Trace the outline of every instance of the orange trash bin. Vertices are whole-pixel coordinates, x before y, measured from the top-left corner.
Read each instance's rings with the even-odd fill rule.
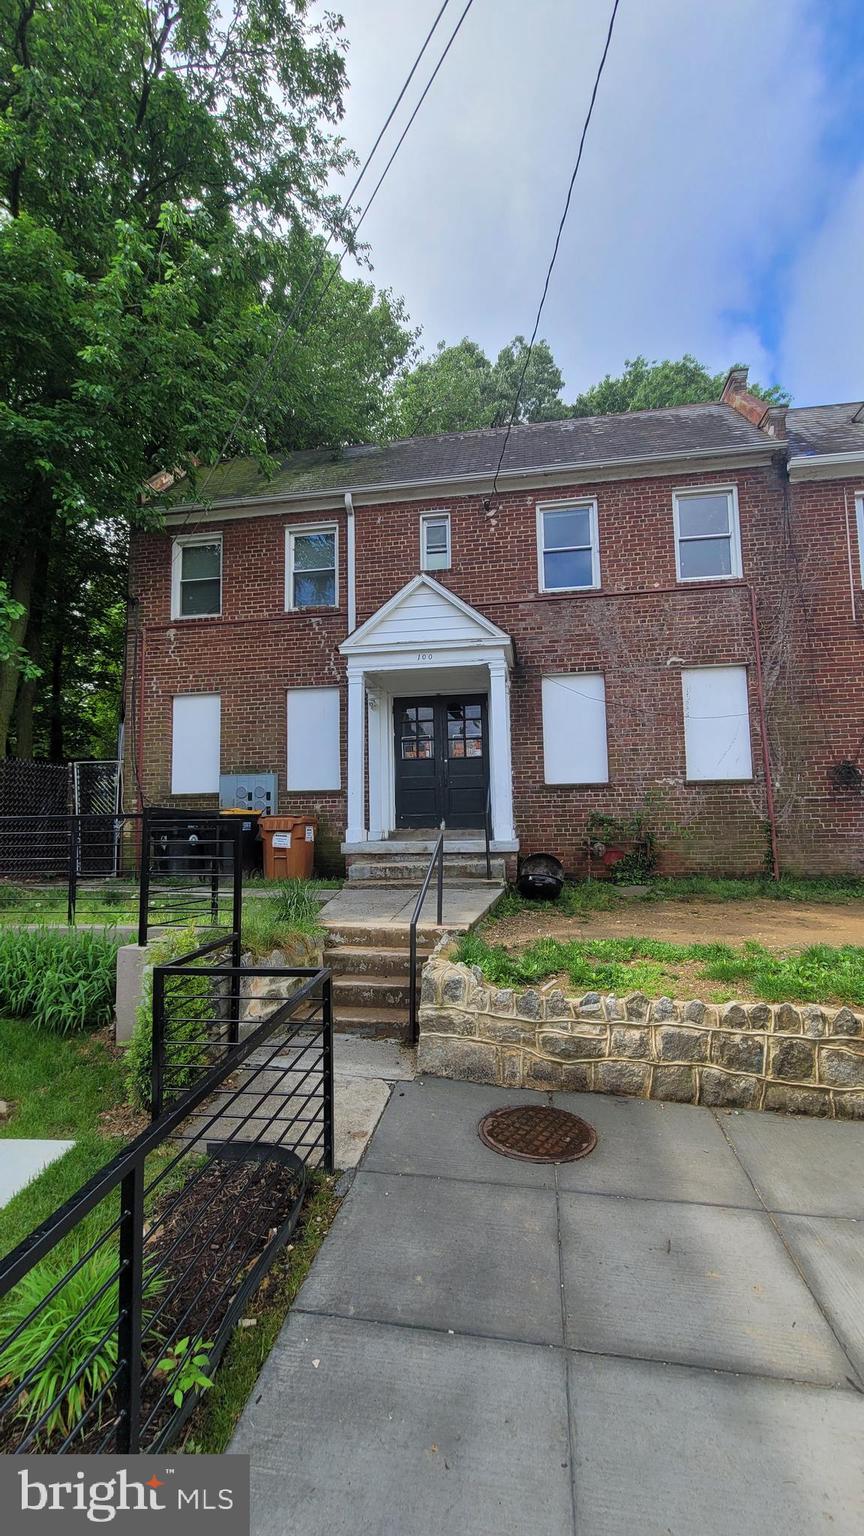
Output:
[[[317,819],[313,816],[288,816],[276,815],[261,818],[259,825],[263,846],[265,879],[287,879],[310,878],[313,872],[315,836],[317,829]]]

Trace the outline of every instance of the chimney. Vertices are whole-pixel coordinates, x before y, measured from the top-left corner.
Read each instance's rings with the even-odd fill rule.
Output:
[[[784,438],[786,434],[786,406],[770,406],[763,400],[753,395],[748,389],[748,368],[744,366],[732,368],[726,378],[721,396],[721,402],[730,406],[755,426],[775,438]]]

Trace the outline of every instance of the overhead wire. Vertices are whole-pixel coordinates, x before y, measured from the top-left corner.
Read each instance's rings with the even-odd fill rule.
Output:
[[[620,0],[613,0],[612,8],[604,45],[594,81],[577,153],[555,239],[529,344],[525,354],[513,403],[490,492],[484,503],[487,515],[491,514],[493,497],[497,494],[499,478],[517,413],[548,292],[584,151],[587,135],[611,43]]]

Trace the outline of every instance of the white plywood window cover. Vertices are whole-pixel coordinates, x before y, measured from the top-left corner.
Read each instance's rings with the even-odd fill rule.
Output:
[[[340,689],[334,688],[291,688],[287,694],[287,787],[289,791],[318,790],[337,790],[341,788],[340,735]]]
[[[605,683],[603,674],[574,674],[542,678],[542,704],[545,783],[550,784],[608,783],[608,764]]]
[[[174,696],[172,730],[172,769],[171,794],[218,793],[220,772],[221,699],[219,694]]]
[[[752,767],[747,670],[742,666],[685,669],[682,674],[687,779],[691,781],[748,780],[752,778]]]

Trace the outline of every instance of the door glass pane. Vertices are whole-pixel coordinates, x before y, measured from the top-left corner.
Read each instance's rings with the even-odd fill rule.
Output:
[[[586,508],[579,509],[575,508],[543,513],[544,546],[545,550],[568,548],[576,546],[591,546],[590,525],[590,510]]]
[[[717,534],[728,534],[730,525],[729,511],[730,499],[726,493],[693,497],[683,497],[679,500],[678,505],[680,536],[684,538],[706,536]]]
[[[730,575],[732,570],[731,553],[731,542],[729,538],[685,540],[680,543],[680,562],[681,576],[687,578],[723,576]]]
[[[189,545],[182,548],[182,576],[184,580],[191,579],[218,578],[220,574],[220,547],[218,543]]]
[[[592,557],[590,550],[545,553],[544,558],[544,585],[547,590],[590,587],[593,579]]]
[[[181,583],[181,616],[199,616],[219,613],[220,605],[220,581],[218,577],[213,580],[199,580]]]

